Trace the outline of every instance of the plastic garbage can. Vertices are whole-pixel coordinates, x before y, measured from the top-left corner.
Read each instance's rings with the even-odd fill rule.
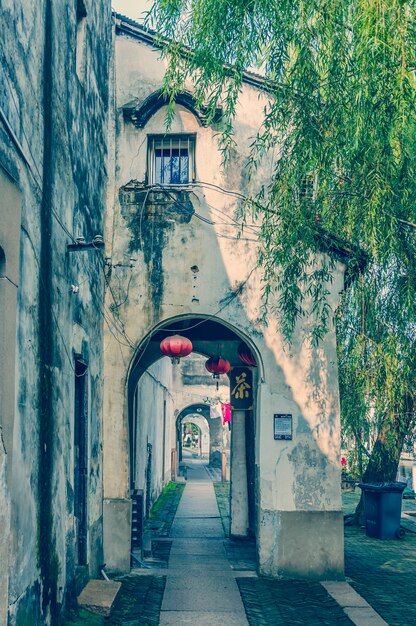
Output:
[[[366,536],[384,540],[386,539],[403,538],[405,531],[400,528],[402,499],[403,492],[407,485],[405,482],[393,482],[389,483],[360,483],[359,486],[364,492],[364,501]]]

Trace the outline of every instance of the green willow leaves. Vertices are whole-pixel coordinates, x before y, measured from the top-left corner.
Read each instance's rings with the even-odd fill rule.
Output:
[[[338,314],[342,372],[357,383],[345,388],[344,397],[363,406],[364,413],[386,402],[392,411],[398,395],[409,392],[414,398],[415,305],[416,161],[416,1],[388,0],[219,0],[156,0],[148,20],[167,41],[165,51],[169,61],[165,87],[172,100],[183,87],[185,80],[191,81],[197,101],[206,105],[212,119],[219,104],[225,111],[219,137],[225,155],[233,145],[233,120],[245,70],[261,72],[268,98],[262,126],[254,139],[246,170],[253,173],[262,156],[271,149],[278,153],[272,182],[259,191],[245,207],[245,213],[261,218],[261,263],[264,269],[265,297],[278,286],[278,306],[285,335],[289,338],[298,319],[310,313],[314,320],[312,336],[318,342],[334,315],[326,301],[333,268],[331,255],[314,255],[327,249],[325,233],[348,243],[351,270],[358,265],[358,254],[364,252],[369,260],[363,278],[348,290]],[[362,382],[359,372],[366,371]]]

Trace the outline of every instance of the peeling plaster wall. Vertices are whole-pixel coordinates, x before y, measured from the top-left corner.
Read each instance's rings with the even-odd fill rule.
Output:
[[[149,368],[143,375],[139,381],[136,392],[136,449],[135,488],[143,490],[145,499],[148,498],[150,503],[155,502],[165,484],[169,481],[171,473],[171,442],[170,437],[172,426],[174,422],[173,399],[169,390],[172,385],[172,366],[169,359],[162,358]],[[146,475],[148,455],[148,445],[152,446],[151,451],[150,493],[147,493],[147,486]],[[163,441],[166,445],[163,451]]]
[[[239,200],[216,189],[200,185],[167,201],[162,192],[147,192],[143,184],[146,174],[147,134],[164,133],[166,109],[160,108],[142,130],[123,118],[123,107],[138,104],[161,87],[165,66],[158,51],[123,33],[116,35],[115,73],[117,89],[115,114],[117,122],[113,139],[114,155],[114,202],[107,214],[106,244],[114,265],[132,256],[136,259],[133,269],[114,268],[110,279],[124,301],[118,312],[133,347],[117,345],[111,336],[106,337],[105,369],[109,379],[105,392],[104,415],[104,490],[109,502],[128,497],[128,427],[126,393],[128,368],[136,349],[155,325],[178,316],[212,316],[230,326],[255,347],[259,361],[259,376],[255,441],[257,482],[256,491],[259,567],[263,574],[307,577],[320,576],[338,577],[343,575],[342,519],[340,485],[339,401],[334,326],[329,332],[319,349],[315,350],[304,342],[304,328],[299,324],[291,350],[285,347],[276,319],[271,315],[267,327],[261,323],[261,272],[257,267],[257,249],[254,231],[247,229],[240,240],[236,240],[237,228],[233,222]],[[222,166],[214,128],[201,126],[193,114],[182,106],[177,105],[170,132],[196,133],[196,179],[243,193],[249,191],[244,168],[251,142],[261,123],[265,97],[247,83],[242,89],[235,124],[236,146],[225,170]],[[273,413],[292,413],[294,433],[293,441],[275,441],[273,435]],[[271,175],[275,155],[269,153],[257,170],[256,178],[251,184],[254,190]],[[319,518],[332,515],[333,523],[328,525],[325,550],[316,552],[314,543],[319,532]],[[334,273],[330,303],[335,310],[343,285],[343,268],[339,263]],[[291,565],[291,539],[285,530],[289,527],[297,535],[304,558]],[[194,212],[216,223],[211,225],[197,218]],[[200,269],[195,278],[190,268],[195,265]]]
[[[0,106],[7,122],[0,120],[0,164],[14,180],[21,195],[20,264],[17,283],[16,391],[13,436],[13,458],[8,477],[11,507],[10,568],[8,597],[10,626],[41,626],[47,623],[57,624],[75,584],[73,489],[74,352],[79,352],[88,363],[89,408],[88,525],[88,561],[90,574],[96,574],[102,555],[102,325],[100,302],[103,297],[103,275],[99,260],[100,252],[67,253],[70,240],[64,229],[88,239],[103,231],[106,183],[108,92],[108,76],[111,35],[110,2],[86,0],[85,38],[83,47],[84,71],[77,76],[75,54],[77,31],[76,2],[41,0],[34,2],[3,0],[0,15]],[[71,284],[79,286],[79,293],[72,293]],[[0,502],[1,516],[6,513]],[[0,180],[0,194],[5,192]]]

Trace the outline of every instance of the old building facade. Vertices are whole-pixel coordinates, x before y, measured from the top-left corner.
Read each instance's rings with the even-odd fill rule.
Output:
[[[0,173],[0,526],[0,608],[0,625],[61,624],[66,606],[86,579],[98,576],[101,563],[120,573],[131,569],[133,495],[142,492],[145,512],[179,468],[181,421],[188,416],[209,438],[211,463],[220,467],[228,444],[220,419],[209,421],[209,402],[218,395],[232,403],[231,457],[225,459],[231,474],[231,532],[237,536],[252,535],[256,540],[259,572],[266,575],[333,579],[343,575],[343,541],[339,457],[339,407],[334,327],[316,351],[304,341],[305,328],[299,325],[291,350],[285,346],[276,317],[270,315],[267,327],[261,320],[262,293],[256,224],[249,224],[241,234],[236,216],[242,198],[271,175],[274,154],[265,157],[250,188],[244,170],[251,140],[261,123],[264,101],[261,78],[247,73],[236,117],[235,148],[225,169],[216,136],[221,115],[209,126],[188,90],[178,96],[171,126],[166,130],[166,103],[161,93],[165,67],[153,35],[125,17],[111,14],[109,2],[46,0],[36,3],[1,1]],[[239,405],[228,382],[217,390],[208,384],[202,360],[187,371],[160,354],[160,340],[176,332],[190,339],[198,355],[226,357],[234,370],[235,390],[246,377],[249,403]],[[343,283],[343,264],[338,262],[329,301],[335,310]],[[291,433],[280,440],[276,416],[291,416]],[[238,356],[242,343],[254,358],[253,365],[246,368]]]
[[[0,9],[0,291],[0,402],[1,406],[0,485],[1,534],[0,539],[0,622],[25,626],[59,622],[68,597],[74,593],[77,570],[84,578],[97,575],[102,559],[102,356],[103,249],[98,246],[70,251],[77,237],[83,237],[86,243],[103,234],[106,191],[109,63],[111,48],[111,8],[109,2],[42,0],[35,2],[1,0]]]
[[[216,137],[218,126],[205,124],[204,112],[196,108],[190,90],[178,95],[170,128],[165,125],[167,107],[162,92],[165,65],[154,37],[132,21],[115,15],[115,124],[112,139],[114,176],[113,199],[107,210],[106,249],[111,261],[107,280],[120,295],[116,303],[110,290],[107,294],[107,306],[116,306],[122,331],[118,338],[107,332],[105,353],[104,424],[104,550],[106,563],[124,572],[130,565],[129,545],[132,491],[137,464],[147,464],[142,454],[137,457],[131,437],[148,420],[160,420],[147,409],[137,411],[138,402],[148,396],[145,374],[158,361],[159,373],[168,389],[171,364],[160,356],[159,342],[167,335],[178,333],[192,340],[194,351],[208,357],[222,354],[235,369],[243,365],[236,354],[242,341],[251,351],[257,363],[253,369],[253,401],[248,410],[233,410],[231,452],[231,527],[233,535],[255,534],[261,574],[303,577],[338,577],[343,573],[343,525],[339,481],[339,408],[334,327],[329,333],[317,352],[304,342],[304,328],[299,325],[291,350],[286,350],[277,321],[271,313],[267,327],[261,321],[261,272],[257,265],[257,225],[249,225],[240,238],[235,217],[241,198],[248,190],[245,169],[250,143],[261,123],[265,99],[260,78],[247,73],[234,125],[236,146],[225,170]],[[291,439],[275,440],[275,415],[291,415],[293,432]],[[164,441],[163,463],[158,463],[160,484],[167,478],[160,471],[170,472],[170,453],[176,440],[157,436],[159,448]],[[269,175],[274,157],[271,153],[258,168],[252,191]],[[343,281],[342,264],[338,264],[330,298],[335,310]],[[148,434],[144,425],[142,447]]]

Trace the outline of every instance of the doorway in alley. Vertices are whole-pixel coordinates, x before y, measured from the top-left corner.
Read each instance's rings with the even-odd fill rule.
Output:
[[[255,347],[232,327],[221,320],[211,317],[193,316],[168,320],[151,331],[144,339],[131,364],[128,379],[130,467],[130,486],[133,503],[137,501],[138,493],[143,503],[139,516],[148,516],[151,507],[169,480],[180,479],[180,468],[185,450],[206,462],[207,467],[216,468],[216,476],[230,483],[230,501],[231,535],[256,537],[256,474],[255,467],[257,359]],[[172,364],[171,359],[161,354],[160,345],[163,339],[177,334],[192,342],[192,367],[185,366],[188,357],[182,357],[180,364]],[[221,377],[222,389],[227,391],[219,403],[216,381],[205,366],[207,360],[220,357],[230,364],[230,371]],[[241,359],[241,353],[251,355],[251,365]],[[152,468],[149,476],[149,444],[152,450]],[[141,542],[133,528],[135,547]],[[230,397],[233,390],[236,398]]]
[[[88,499],[88,375],[87,377],[88,368],[87,364],[81,356],[76,356],[75,361],[75,399],[74,422],[74,506],[77,565],[87,565],[87,539],[88,517],[87,503]]]

